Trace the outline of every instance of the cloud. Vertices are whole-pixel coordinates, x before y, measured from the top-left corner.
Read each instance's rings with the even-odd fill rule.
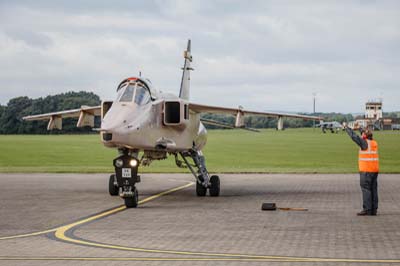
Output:
[[[176,1],[122,1],[117,4],[106,1],[84,1],[74,2],[34,1],[0,2],[0,103],[5,104],[10,98],[22,95],[37,97],[69,90],[90,90],[109,100],[114,97],[115,87],[123,78],[134,75],[141,71],[160,89],[177,93],[179,89],[183,51],[187,39],[191,38],[195,70],[192,74],[192,101],[208,104],[233,106],[242,105],[253,110],[312,111],[312,93],[317,92],[317,111],[362,112],[365,100],[384,96],[384,111],[400,110],[399,69],[400,21],[398,1],[354,1],[350,2],[322,1],[253,1],[251,5],[238,1]]]

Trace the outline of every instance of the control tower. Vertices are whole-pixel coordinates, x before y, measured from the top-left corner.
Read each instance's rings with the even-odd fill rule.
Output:
[[[383,115],[382,106],[382,100],[371,100],[366,103],[365,114],[365,118],[368,119],[377,120],[382,119]]]

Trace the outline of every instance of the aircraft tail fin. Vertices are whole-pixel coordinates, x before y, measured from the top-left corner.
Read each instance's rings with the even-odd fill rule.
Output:
[[[190,96],[190,71],[193,70],[190,65],[192,61],[191,50],[191,41],[189,38],[186,51],[184,51],[184,59],[185,57],[184,65],[182,69],[183,71],[179,96],[182,99],[189,100]]]

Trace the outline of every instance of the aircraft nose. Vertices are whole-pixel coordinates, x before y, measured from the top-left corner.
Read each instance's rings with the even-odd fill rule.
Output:
[[[119,127],[121,127],[122,122],[121,122],[118,120],[108,120],[104,119],[102,122],[100,131],[101,130],[104,133],[111,133],[109,134],[117,133]]]
[[[111,142],[118,141],[123,137],[123,133],[115,129],[108,129],[103,131],[102,132],[102,140],[105,142]]]
[[[117,141],[118,142],[122,140],[120,139],[124,139],[128,132],[127,131],[127,126],[123,125],[123,126],[113,124],[107,125],[109,124],[106,124],[102,125],[100,130],[102,133],[102,140],[106,142],[113,142]]]
[[[118,134],[118,131],[116,127],[111,124],[107,123],[102,123],[101,129],[100,130],[102,133],[102,137],[103,141],[109,142],[110,141],[114,140]]]

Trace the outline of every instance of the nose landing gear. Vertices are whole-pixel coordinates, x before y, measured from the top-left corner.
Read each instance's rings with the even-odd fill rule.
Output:
[[[119,194],[120,197],[124,199],[125,206],[128,208],[136,208],[138,205],[138,191],[135,186],[135,184],[140,182],[140,177],[138,174],[139,159],[138,161],[133,154],[126,151],[124,151],[122,155],[116,158],[113,162],[115,169],[115,174],[111,175],[109,181],[109,191],[110,195],[114,196]]]

